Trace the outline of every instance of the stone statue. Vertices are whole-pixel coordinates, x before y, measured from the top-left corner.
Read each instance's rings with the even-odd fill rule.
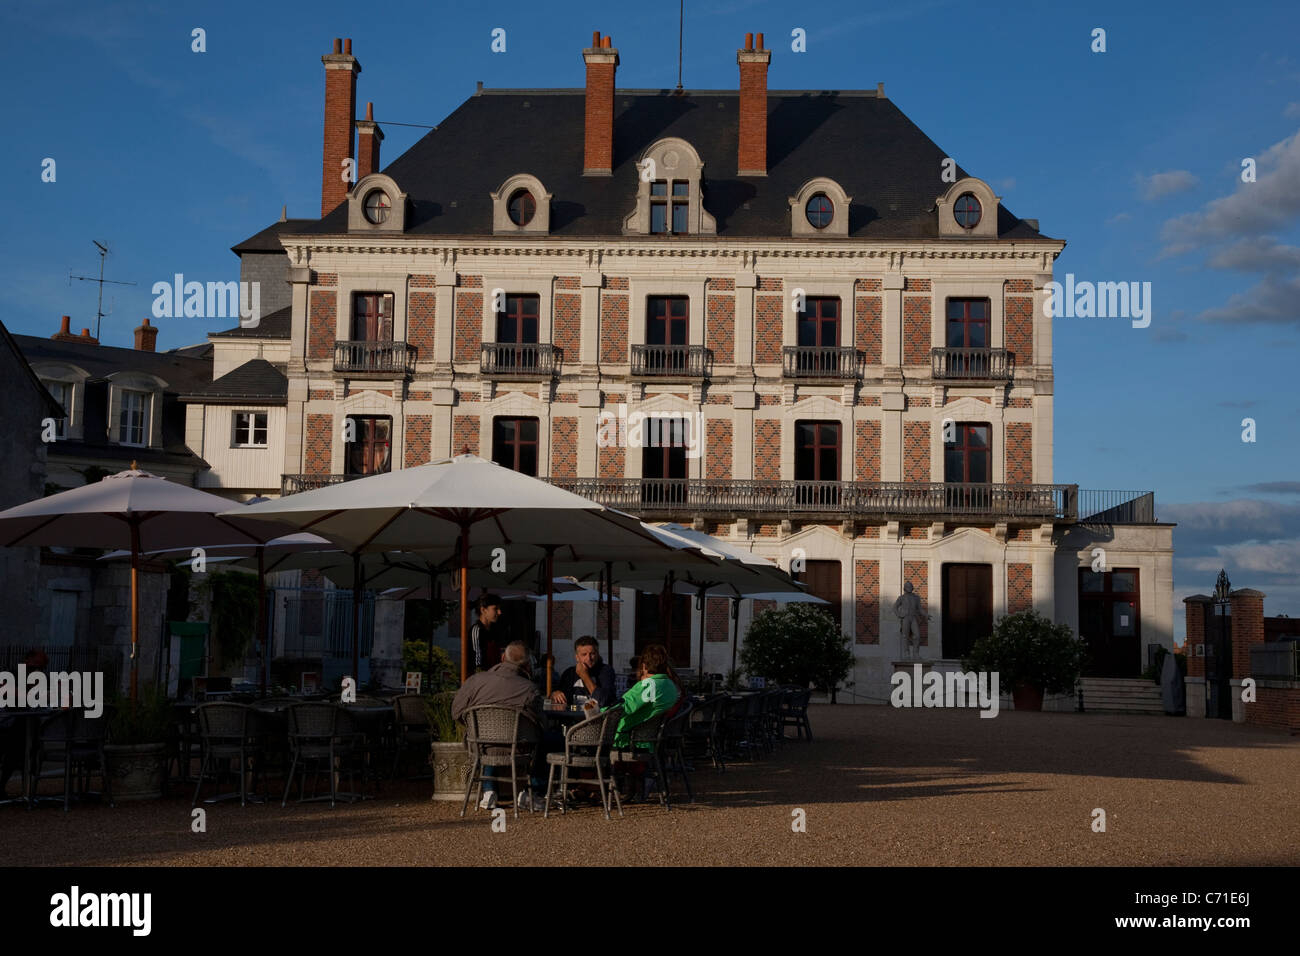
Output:
[[[904,584],[904,592],[894,603],[894,613],[900,620],[900,655],[905,658],[919,659],[919,651],[922,619],[928,619],[929,615],[923,614],[920,598],[915,594],[911,581]]]

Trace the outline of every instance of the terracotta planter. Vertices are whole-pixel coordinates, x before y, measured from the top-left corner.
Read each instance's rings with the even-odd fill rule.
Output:
[[[113,801],[117,803],[157,799],[162,797],[167,762],[164,743],[132,745],[105,745],[104,749],[108,774],[111,779]]]
[[[1030,685],[1017,685],[1013,691],[1013,702],[1015,711],[1041,711],[1044,697],[1042,688]]]
[[[434,773],[434,788],[433,799],[446,801],[463,800],[472,765],[472,758],[464,742],[452,742],[432,741],[429,761]]]

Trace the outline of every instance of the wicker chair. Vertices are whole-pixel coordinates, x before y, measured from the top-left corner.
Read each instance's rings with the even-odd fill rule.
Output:
[[[422,758],[427,758],[433,737],[423,696],[416,694],[404,694],[393,698],[396,740],[391,776],[396,778],[400,761],[414,749]],[[411,779],[426,779],[432,777],[431,772]]]
[[[63,805],[65,811],[69,810],[74,789],[81,794],[87,793],[91,771],[98,771],[107,797],[112,806],[111,779],[107,773],[104,753],[105,733],[108,722],[106,714],[96,719],[87,718],[81,710],[65,710],[43,719],[38,729],[33,756],[33,772],[31,780],[31,791],[27,796],[35,803],[36,788],[41,777],[51,776],[42,772],[46,764],[52,762],[61,765],[64,782]]]
[[[247,775],[250,759],[260,755],[260,749],[253,735],[253,713],[247,705],[236,703],[217,702],[201,704],[197,709],[200,731],[202,759],[193,799],[192,806],[197,805],[203,784],[210,770],[219,787],[220,776],[216,766],[217,761],[236,760],[240,779],[239,794],[241,806],[247,805]],[[234,793],[210,798],[208,802],[215,802],[220,799],[233,799]]]
[[[326,702],[308,702],[296,704],[288,709],[288,739],[292,760],[281,805],[286,806],[294,775],[302,763],[304,777],[300,777],[300,801],[329,799],[332,808],[338,800],[337,773],[349,757],[354,757],[363,753],[363,735],[358,734],[345,713],[336,705]],[[306,798],[304,793],[306,765],[311,764],[318,769],[323,762],[330,777],[330,796]]]
[[[639,762],[644,761],[650,764],[647,772],[653,774],[658,784],[660,804],[670,810],[671,806],[668,791],[668,777],[665,771],[664,761],[666,746],[666,728],[668,721],[665,713],[661,713],[632,728],[628,732],[629,743],[626,748],[616,751],[611,756],[625,762]],[[650,744],[647,748],[638,748],[637,744]]]
[[[693,708],[688,726],[685,739],[688,749],[692,755],[712,760],[715,768],[725,772],[720,734],[721,715],[728,696],[724,694],[716,694]]]
[[[527,710],[500,706],[481,706],[470,709],[465,716],[467,746],[473,756],[473,763],[466,787],[465,799],[461,814],[465,817],[476,782],[481,796],[483,781],[510,782],[514,805],[514,817],[518,818],[519,771],[523,769],[525,785],[528,781],[528,769],[534,759],[535,749],[541,738],[541,727]],[[506,765],[511,769],[508,777],[499,774],[499,768]],[[493,767],[493,774],[485,774],[486,767]]]
[[[781,733],[784,738],[785,728],[792,726],[796,728],[800,739],[804,739],[808,742],[812,742],[812,733],[807,711],[811,694],[810,690],[795,691],[783,704],[781,711]]]
[[[664,746],[667,775],[679,774],[682,779],[690,802],[694,802],[693,792],[689,777],[689,771],[694,769],[688,765],[684,749],[684,742],[693,707],[688,701],[679,712],[666,721],[664,728]]]
[[[613,785],[610,755],[615,730],[622,713],[620,704],[565,729],[565,751],[547,754],[549,765],[544,817],[548,817],[553,791],[556,767],[560,768],[561,813],[566,812],[565,797],[570,785],[596,787],[601,797],[605,818],[610,821],[611,794],[621,818],[623,813],[617,787]],[[596,780],[581,778],[570,781],[568,775],[569,769],[595,769]]]

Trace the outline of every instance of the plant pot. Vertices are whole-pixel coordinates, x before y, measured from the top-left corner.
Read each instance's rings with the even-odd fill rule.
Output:
[[[429,762],[434,772],[434,788],[433,799],[445,801],[463,800],[472,765],[472,759],[465,742],[454,742],[432,741]]]
[[[1013,691],[1013,702],[1015,711],[1041,711],[1044,697],[1042,688],[1031,685],[1017,685]]]
[[[104,748],[107,771],[111,781],[113,802],[126,802],[157,799],[162,797],[167,762],[164,742],[151,744],[119,745],[107,744]]]

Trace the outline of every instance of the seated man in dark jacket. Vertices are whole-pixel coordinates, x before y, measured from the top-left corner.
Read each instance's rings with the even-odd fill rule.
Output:
[[[467,711],[478,706],[496,706],[520,708],[531,714],[540,726],[540,694],[530,675],[528,647],[521,641],[514,641],[505,648],[501,662],[489,669],[470,676],[455,695],[452,705],[452,718],[462,721]],[[480,808],[490,810],[496,806],[496,781],[484,780]],[[526,789],[517,795],[520,809],[529,809],[533,797]],[[497,771],[494,766],[485,766],[482,771],[489,776]]]
[[[551,698],[560,706],[581,705],[593,698],[602,709],[611,706],[616,698],[615,675],[612,667],[600,660],[598,649],[598,643],[593,636],[581,636],[575,643],[576,663],[561,674]]]

